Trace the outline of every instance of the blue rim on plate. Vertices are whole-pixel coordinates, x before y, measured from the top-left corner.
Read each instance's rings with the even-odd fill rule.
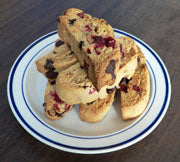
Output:
[[[169,104],[171,92],[170,81],[167,71],[161,60],[150,47],[143,42],[137,38],[123,31],[116,29],[113,30],[116,32],[130,37],[139,43],[143,46],[149,51],[159,64],[163,73],[166,87],[165,91],[165,97],[163,103],[163,104],[159,113],[157,116],[148,127],[138,134],[132,138],[129,139],[123,142],[115,144],[102,147],[88,147],[90,148],[84,147],[78,147],[66,145],[63,144],[52,140],[48,138],[41,134],[30,126],[20,113],[14,100],[13,91],[13,81],[15,72],[18,65],[23,58],[30,49],[43,40],[55,34],[57,34],[57,31],[52,32],[40,38],[34,42],[23,51],[17,59],[14,64],[11,70],[8,81],[8,90],[7,88],[8,93],[8,97],[9,101],[12,105],[13,106],[11,108],[15,111],[16,115],[27,128],[36,135],[48,142],[59,146],[75,150],[104,150],[117,147],[128,143],[138,139],[139,137],[143,136],[149,131],[154,129],[157,125],[158,121],[160,121],[160,118],[164,116]],[[32,112],[27,103],[25,99],[23,89],[23,84],[22,87],[22,91],[24,100],[28,109],[39,122],[47,127],[52,130],[60,133],[63,135],[72,137],[74,138],[93,139],[95,138],[83,137],[73,136],[63,133],[51,128],[44,123]],[[109,135],[108,136],[111,136],[119,133],[125,130],[120,130],[122,131]],[[101,137],[95,137],[96,139],[99,138],[103,138],[107,137],[107,136],[103,136]],[[153,73],[153,71],[150,64],[148,62],[148,64],[152,71]],[[28,66],[32,59],[31,59],[26,68],[24,74],[26,70]],[[24,79],[24,75],[23,73],[23,77],[22,80]],[[155,95],[154,96],[152,102],[152,104],[155,96]],[[53,42],[48,45],[55,43]],[[148,113],[149,109],[148,111],[145,113]],[[149,108],[150,109],[151,105]]]

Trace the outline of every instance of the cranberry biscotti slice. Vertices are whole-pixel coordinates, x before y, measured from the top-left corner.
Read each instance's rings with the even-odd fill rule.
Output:
[[[111,90],[111,94],[109,94],[106,98],[102,99],[98,99],[95,101],[90,103],[84,104],[79,104],[79,111],[80,119],[83,121],[94,123],[95,122],[101,121],[106,115],[110,109],[112,104],[114,101],[114,96],[116,91],[115,88],[112,92]]]
[[[81,9],[70,8],[63,13],[59,18],[58,29],[58,33],[63,40],[71,49],[77,57],[81,65],[85,68],[89,78],[98,91],[103,87],[107,85],[112,86],[116,80],[116,76],[119,70],[120,60],[120,50],[119,46],[116,42],[117,40],[113,37],[114,35],[112,27],[103,19],[99,19],[91,16],[91,15],[84,13]]]
[[[45,75],[48,79],[55,79],[57,76],[59,71],[63,70],[76,63],[77,62],[77,58],[76,57],[73,53],[64,42],[60,39],[58,39],[55,44],[55,48],[53,51],[37,60],[35,63],[36,63],[37,70],[41,73]]]
[[[106,89],[104,89],[99,92],[98,93],[95,87],[94,87],[92,83],[87,76],[86,72],[85,71],[81,66],[79,63],[77,63],[60,72],[59,73],[56,80],[56,91],[59,97],[63,100],[69,104],[73,104],[88,103],[98,99],[99,98],[105,98],[107,95]]]
[[[43,104],[46,117],[51,120],[54,120],[62,118],[64,115],[72,109],[73,105],[70,105],[61,100],[56,93],[55,88],[55,86],[49,81],[48,80],[47,85],[45,91],[44,104]]]
[[[147,105],[149,100],[150,90],[150,86],[149,73],[146,64],[145,58],[143,54],[141,53],[138,59],[138,66],[131,80],[129,80],[125,78],[121,81],[120,87],[121,93],[121,109],[123,121],[124,120],[135,118],[142,114],[145,109]]]
[[[140,48],[137,45],[134,40],[129,37],[121,36],[123,37],[121,37],[117,39],[117,43],[119,44],[120,48],[120,61],[119,72],[117,73],[116,80],[114,84],[117,87],[115,88],[119,88],[119,84],[122,78],[126,77],[126,78],[130,79],[134,73],[137,67],[137,59],[139,55],[141,52]]]

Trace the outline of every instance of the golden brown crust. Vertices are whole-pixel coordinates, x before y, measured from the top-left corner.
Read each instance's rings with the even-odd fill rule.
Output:
[[[110,109],[111,105],[114,101],[114,97],[115,93],[116,90],[114,90],[111,95],[110,93],[107,97],[103,99],[99,99],[97,100],[92,103],[84,104],[80,104],[79,107],[79,111],[80,119],[83,121],[90,122],[92,123],[97,122],[101,120],[105,117],[107,113]]]

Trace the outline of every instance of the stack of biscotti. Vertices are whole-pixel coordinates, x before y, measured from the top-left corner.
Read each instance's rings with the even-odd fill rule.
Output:
[[[49,80],[47,86],[45,96],[45,112],[46,116],[50,119],[59,119],[62,115],[57,116],[59,111],[56,109],[62,109],[63,104],[56,103],[57,100],[60,100],[64,102],[64,105],[68,104],[72,107],[73,104],[80,104],[80,116],[85,122],[85,118],[85,117],[90,115],[90,111],[84,111],[83,112],[82,106],[84,109],[89,108],[92,112],[92,113],[96,112],[96,118],[92,119],[88,118],[86,120],[89,122],[93,122],[98,121],[103,118],[108,111],[114,99],[115,88],[111,89],[105,89],[105,91],[102,89],[99,93],[88,78],[85,69],[82,68],[80,64],[77,60],[73,52],[68,49],[67,45],[63,43],[62,39],[58,39],[56,42],[54,51],[53,51],[36,61],[37,70],[46,76]],[[124,61],[124,65],[122,65],[121,69],[118,76],[122,78],[125,77],[131,78],[135,70],[136,66],[136,58],[134,52],[130,52],[124,51],[128,57]],[[121,46],[126,49],[126,44],[124,40],[129,40],[129,37],[122,37],[118,40],[122,43]],[[95,108],[91,109],[93,107],[98,108],[98,104],[100,109],[100,111],[94,111]],[[134,69],[129,66],[135,62]],[[56,94],[56,100],[54,100],[52,94]],[[49,91],[48,87],[51,87],[51,91]],[[59,91],[61,92],[60,95],[57,95]],[[130,68],[132,72],[128,70]],[[55,72],[58,75],[54,75]]]
[[[57,39],[55,46],[55,50],[44,56],[36,61],[37,69],[40,72],[45,75],[48,80],[45,92],[44,103],[44,109],[46,117],[50,119],[50,120],[54,120],[59,119],[64,116],[67,112],[71,110],[73,106],[73,104],[77,102],[76,98],[71,101],[70,99],[71,104],[69,104],[65,102],[57,95],[55,87],[56,87],[56,79],[57,75],[55,75],[56,73],[61,76],[62,76],[62,80],[66,79],[71,80],[71,77],[69,77],[65,75],[63,76],[64,71],[68,76],[68,74],[73,73],[74,80],[72,77],[73,82],[69,83],[65,81],[66,85],[70,87],[72,91],[76,89],[79,97],[80,95],[78,88],[81,92],[81,89],[85,90],[86,88],[85,86],[81,87],[81,83],[83,83],[83,85],[88,85],[92,86],[92,84],[90,80],[88,80],[87,75],[85,72],[85,70],[81,68],[79,63],[78,63],[76,58],[73,54],[60,39],[58,41]],[[103,119],[111,105],[114,100],[115,89],[108,92],[110,95],[107,94],[107,97],[100,99],[96,100],[100,94],[96,95],[92,95],[94,96],[93,105],[96,103],[96,108],[98,108],[103,105],[102,104],[102,102],[106,103],[101,108],[101,112],[100,112],[96,115],[100,116],[95,120],[90,121],[90,119],[87,121],[91,122],[95,122]],[[80,107],[86,107],[86,104],[80,103]],[[89,92],[89,94],[93,93],[93,88],[92,91],[87,89]],[[61,42],[61,45],[57,46],[57,42]],[[86,103],[89,101],[92,101],[91,97],[87,102],[83,102]],[[77,79],[79,75],[80,80],[77,80]],[[64,89],[68,89],[68,87],[64,87]],[[67,90],[66,95],[68,95],[69,91],[68,92]],[[87,104],[91,106],[92,103]],[[102,114],[104,110],[104,115],[102,115]],[[108,102],[107,100],[106,98],[108,98]],[[76,72],[73,71],[75,70]],[[83,113],[86,114],[88,113]]]
[[[126,78],[129,80],[133,78],[135,71],[139,67],[138,59],[141,51],[132,39],[128,37],[114,38],[113,28],[104,20],[95,18],[83,12],[82,10],[72,8],[67,10],[59,17],[58,30],[60,37],[55,44],[55,48],[53,51],[36,61],[37,69],[40,72],[45,75],[48,81],[45,93],[45,101],[44,108],[46,116],[51,120],[58,119],[65,115],[69,111],[71,110],[74,104],[79,104],[79,113],[81,120],[89,122],[96,122],[102,120],[109,110],[111,105],[113,102],[116,89],[121,88],[122,79]]]

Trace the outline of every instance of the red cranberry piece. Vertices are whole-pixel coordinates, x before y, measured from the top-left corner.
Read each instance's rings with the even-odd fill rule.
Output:
[[[82,18],[84,18],[84,12],[80,12],[82,13],[79,13],[76,15]]]
[[[65,111],[68,111],[69,110],[71,105],[65,104]]]
[[[101,36],[91,36],[92,40],[93,38],[93,43],[95,43],[99,45],[99,47],[103,47],[105,45],[105,41],[103,37]]]
[[[92,31],[90,27],[88,26],[90,25],[86,25],[85,27],[85,31],[90,32]]]
[[[140,58],[138,56],[137,60],[139,64],[140,61]]]
[[[120,44],[120,51],[121,57],[124,57],[125,56],[125,52],[123,51],[122,44]]]
[[[95,45],[94,48],[96,54],[99,55],[101,53],[98,51],[97,50],[98,47],[99,49],[98,45]]]
[[[141,91],[140,90],[139,86],[133,85],[133,90],[137,91]]]
[[[52,105],[55,107],[56,111],[60,112],[60,110],[57,104]]]
[[[121,68],[125,65],[123,64],[122,64],[118,67]]]
[[[95,92],[96,90],[96,88],[94,88],[88,92],[90,93],[88,94],[91,94]]]
[[[114,49],[116,41],[116,40],[111,37],[106,37],[105,39],[104,37],[106,47],[112,47]]]
[[[57,92],[50,92],[50,94],[57,103],[62,104],[64,103],[59,97],[56,93]]]
[[[87,53],[90,54],[91,54],[91,52],[89,48],[87,48]]]
[[[84,59],[84,66],[83,66],[86,71],[88,71],[89,65],[89,63],[88,65]]]
[[[127,87],[128,89],[127,85],[123,84],[120,85],[120,90],[125,92],[126,94],[127,92]]]

